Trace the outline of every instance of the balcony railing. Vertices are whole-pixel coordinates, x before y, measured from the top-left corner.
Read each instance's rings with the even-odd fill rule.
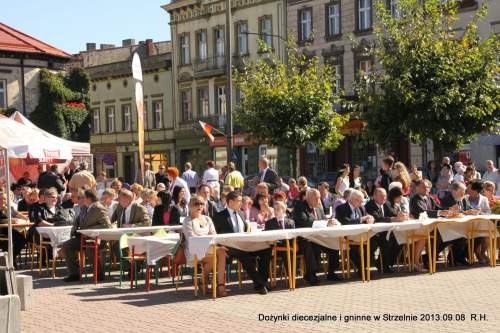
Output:
[[[225,133],[226,123],[226,115],[211,115],[209,116],[202,116],[191,119],[187,121],[183,121],[179,123],[179,131],[203,132],[203,129],[198,121],[201,121],[222,132]],[[233,131],[238,132],[242,130],[242,126],[239,125],[233,122]],[[217,131],[212,131],[212,134],[217,135]]]
[[[204,72],[215,71],[221,71],[226,70],[226,60],[225,56],[217,56],[215,57],[206,58],[200,59],[195,59],[191,60],[191,69],[195,74]],[[239,56],[233,56],[232,62],[232,66],[240,71],[243,67],[244,63],[244,58]]]

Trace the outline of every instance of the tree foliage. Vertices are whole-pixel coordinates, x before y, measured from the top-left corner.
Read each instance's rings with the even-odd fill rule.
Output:
[[[497,55],[500,49],[500,36],[492,34],[482,41],[477,29],[477,23],[485,17],[487,10],[487,4],[482,5],[467,24],[465,30],[456,29],[459,2],[451,0],[444,4],[439,0],[426,0],[423,6],[421,0],[398,0],[400,17],[391,16],[384,0],[377,3],[377,14],[381,25],[374,28],[377,40],[371,47],[365,47],[365,51],[373,55],[382,68],[377,71],[373,70],[368,79],[375,83],[377,90],[367,90],[363,80],[357,87],[361,106],[364,111],[363,118],[367,120],[367,133],[381,148],[386,148],[400,138],[409,136],[413,142],[431,139],[435,142],[438,150],[441,146],[448,150],[456,150],[466,142],[472,140],[477,133],[484,131],[489,132],[500,120],[500,91],[498,83],[499,68]]]
[[[84,142],[90,141],[90,128],[91,116],[89,111],[91,107],[90,80],[89,76],[83,68],[78,67],[73,69],[68,76],[65,72],[61,72],[54,74],[45,68],[40,71],[40,94],[39,103],[30,117],[31,121],[41,128],[61,138]]]
[[[289,33],[288,40],[285,44],[288,55],[287,63],[278,60],[274,54],[270,53],[269,58],[246,62],[243,70],[235,73],[234,78],[235,83],[243,96],[235,111],[235,120],[240,124],[246,127],[245,133],[252,139],[288,149],[292,160],[292,174],[296,177],[297,169],[297,149],[305,146],[307,142],[312,142],[322,149],[335,149],[343,138],[339,131],[348,117],[340,115],[333,106],[341,103],[340,94],[334,93],[336,75],[334,69],[327,65],[318,65],[318,58],[313,56],[310,60],[296,50],[293,36]],[[266,49],[266,45],[259,39],[260,49]]]

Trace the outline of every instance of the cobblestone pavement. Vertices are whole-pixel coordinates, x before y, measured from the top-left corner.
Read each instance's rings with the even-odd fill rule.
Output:
[[[433,332],[468,331],[500,331],[500,319],[496,313],[500,303],[500,292],[497,284],[500,279],[500,269],[478,264],[471,268],[461,266],[445,268],[438,262],[439,270],[435,275],[404,272],[381,276],[372,268],[372,281],[363,283],[357,278],[342,282],[324,282],[318,287],[305,286],[301,278],[297,278],[297,289],[290,292],[280,280],[276,289],[264,296],[255,294],[250,280],[246,279],[240,292],[234,271],[233,281],[227,286],[229,297],[213,299],[209,296],[200,296],[195,300],[191,278],[184,278],[177,296],[172,280],[165,277],[160,279],[159,285],[152,284],[150,293],[146,291],[144,280],[139,282],[139,288],[131,290],[128,283],[118,288],[118,272],[114,272],[103,282],[94,285],[90,276],[84,283],[64,283],[61,278],[66,272],[65,268],[59,266],[55,280],[33,273],[35,310],[22,312],[22,332],[147,332],[180,331],[203,332],[269,332],[279,330],[290,332],[328,332],[346,330],[376,332],[390,330],[409,332],[428,330]],[[325,315],[333,316],[329,321],[319,321],[314,317],[298,320],[296,316]],[[385,314],[397,316],[407,315],[407,321],[384,321]],[[280,320],[262,320],[264,316],[286,315]],[[363,316],[347,321],[348,316]]]

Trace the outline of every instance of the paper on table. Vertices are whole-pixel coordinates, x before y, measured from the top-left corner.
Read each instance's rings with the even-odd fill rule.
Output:
[[[315,220],[313,223],[312,228],[314,229],[323,228],[327,227],[328,223],[328,221],[326,220]]]

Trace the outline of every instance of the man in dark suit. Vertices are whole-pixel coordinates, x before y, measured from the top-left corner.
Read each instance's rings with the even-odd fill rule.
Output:
[[[455,182],[450,185],[451,193],[442,199],[441,200],[441,206],[452,211],[458,211],[466,215],[477,215],[481,212],[480,208],[474,210],[465,197],[466,187],[462,182]],[[459,262],[465,265],[469,263],[465,260],[468,256],[467,238],[460,238],[455,240],[451,241],[455,262]],[[480,240],[475,240],[475,248],[477,248],[481,242]],[[451,256],[447,260],[451,262]]]
[[[450,211],[445,209],[438,205],[433,197],[429,195],[432,186],[429,180],[424,179],[417,181],[416,186],[417,194],[410,199],[410,214],[414,216],[415,219],[419,219],[421,213],[426,212],[428,217],[435,218],[442,216],[446,216],[450,214]],[[443,242],[439,232],[436,239],[437,251],[439,253],[445,249],[451,242]],[[429,265],[427,260],[423,257],[423,262],[425,266]],[[464,260],[460,260],[461,263],[467,264]],[[460,253],[463,245],[457,246],[460,248]],[[415,250],[417,254],[420,251]]]
[[[39,188],[48,188],[46,189],[53,187],[57,189],[59,195],[63,190],[64,192],[65,188],[64,184],[58,176],[57,174],[58,166],[54,164],[50,168],[50,172],[49,172],[42,177],[39,178],[38,185]]]
[[[261,158],[258,162],[259,168],[261,171],[259,175],[259,179],[260,183],[266,183],[268,187],[268,192],[271,196],[273,195],[275,190],[279,187],[279,178],[276,172],[276,171],[273,170],[269,168],[269,163],[267,159],[268,158]]]
[[[300,250],[303,252],[306,268],[306,273],[303,278],[310,284],[316,286],[320,282],[316,275],[319,269],[318,262],[322,250],[329,255],[329,259],[327,280],[334,281],[343,280],[334,274],[334,270],[338,268],[339,260],[339,251],[327,248],[319,245],[306,239],[300,237],[297,239]],[[310,189],[306,195],[306,199],[295,206],[293,212],[293,217],[296,228],[311,228],[315,220],[327,220],[326,216],[320,206],[320,194],[318,190],[314,189]],[[339,223],[333,219],[328,219],[328,226],[333,227]]]
[[[99,202],[99,197],[97,191],[94,189],[85,190],[85,206],[83,206],[79,215],[76,219],[72,231],[73,233],[78,229],[89,229],[110,228],[111,224],[106,210]],[[76,237],[68,239],[61,247],[65,255],[66,262],[69,272],[69,276],[63,279],[66,282],[79,281],[79,265],[77,261],[79,256],[77,254],[80,250],[80,240],[81,234],[78,233]],[[89,248],[85,249],[86,255],[92,264],[94,260],[94,253],[93,249]],[[95,263],[98,267],[98,280],[104,280],[104,274],[101,265]],[[99,246],[100,250],[106,246],[106,242],[101,242]]]
[[[248,252],[233,248],[227,246],[227,253],[229,257],[238,259],[242,264],[245,270],[252,280],[254,284],[254,289],[261,294],[265,294],[269,291],[265,284],[269,277],[269,266],[272,256],[272,251],[270,247],[259,251]],[[213,221],[217,234],[236,233],[243,233],[248,230],[248,226],[245,220],[245,214],[241,211],[242,199],[241,195],[238,191],[233,191],[228,193],[226,200],[228,207],[213,216]],[[259,257],[258,272],[255,267],[255,261],[250,257]]]
[[[395,177],[394,172],[393,174],[392,168],[394,164],[394,159],[391,155],[382,160],[382,168],[384,172],[382,175],[381,184],[380,182],[380,187],[384,188],[387,192],[389,191],[389,187],[390,183],[392,183]]]
[[[365,209],[368,214],[373,216],[375,222],[403,222],[408,218],[408,214],[401,212],[397,214],[393,211],[387,199],[387,194],[384,188],[376,188],[374,192],[373,199],[368,202],[365,206]],[[403,245],[398,244],[394,234],[391,235],[388,241],[387,238],[387,232],[381,232],[371,239],[376,239],[377,243],[380,248],[380,252],[382,256],[383,270],[384,273],[393,273],[392,269],[390,268],[393,264]],[[380,255],[376,262],[377,269],[381,272]]]
[[[334,194],[329,191],[330,185],[326,182],[322,182],[318,185],[318,189],[321,195],[321,205],[326,216],[332,216],[333,211],[333,207],[335,203],[335,201],[341,197],[337,194]]]
[[[147,227],[151,226],[152,223],[147,210],[145,207],[133,201],[134,197],[132,192],[126,189],[122,188],[118,197],[119,206],[116,209],[111,218],[111,223],[117,223],[118,228]],[[116,257],[120,259],[120,246],[118,241],[113,244],[113,251]],[[123,261],[123,271],[127,271],[130,273],[131,266],[129,261]],[[141,269],[143,261],[137,261],[137,270]],[[124,251],[128,251],[128,247],[121,250]]]
[[[210,193],[211,193],[210,189],[208,185],[200,185],[198,188],[198,194],[205,199],[205,206],[203,210],[202,214],[211,217],[209,218],[213,218],[215,214],[219,212],[217,208],[217,207],[216,203],[211,200],[210,199]]]
[[[349,201],[341,205],[336,208],[336,218],[342,225],[359,224],[363,223],[370,224],[374,224],[374,219],[372,215],[367,214],[365,209],[362,205],[365,196],[358,190],[352,190]],[[355,245],[350,245],[350,257],[358,269],[357,273],[361,276],[361,259],[359,246]],[[375,240],[370,242],[370,255],[371,257],[378,245]]]

